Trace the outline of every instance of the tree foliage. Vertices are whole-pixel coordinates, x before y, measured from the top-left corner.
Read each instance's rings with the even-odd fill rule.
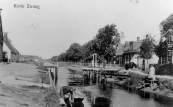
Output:
[[[144,59],[148,59],[152,58],[152,55],[154,51],[155,46],[154,41],[155,41],[153,37],[151,35],[147,34],[146,37],[147,38],[143,40],[141,45],[140,48],[140,57]]]
[[[159,45],[156,46],[155,51],[155,52],[158,57],[166,57],[167,55],[168,45],[167,41],[168,42],[167,40],[163,41],[163,38],[167,38],[167,35],[169,31],[173,30],[173,14],[171,14],[167,19],[162,21],[160,24],[160,29],[161,35],[162,35],[160,40]]]
[[[107,25],[104,27],[99,29],[98,32],[94,38],[83,45],[82,46],[77,43],[73,43],[65,53],[61,53],[58,57],[59,58],[53,57],[52,58],[53,60],[64,61],[79,61],[86,58],[91,55],[95,53],[96,53],[101,56],[105,58],[106,60],[110,60],[115,54],[115,46],[120,43],[121,37],[123,37],[123,33],[119,33],[117,29],[116,30],[116,25],[112,24],[111,25]]]
[[[116,28],[116,25],[112,24],[111,25],[107,25],[104,27],[99,29],[95,39],[96,43],[94,45],[95,47],[94,48],[97,54],[104,57],[106,60],[110,60],[111,58],[111,57],[115,56],[115,50],[114,46],[116,46],[116,44],[119,44],[121,39],[121,35]]]
[[[167,56],[167,52],[168,46],[167,41],[162,42],[161,40],[157,46],[156,45],[154,52],[155,50],[155,54],[159,57],[166,57]]]
[[[82,57],[81,52],[81,48],[80,44],[76,43],[72,43],[74,44],[71,44],[70,48],[66,51],[66,56],[69,61],[80,61],[80,60]]]
[[[171,14],[167,19],[162,21],[160,24],[160,31],[162,35],[166,34],[167,31],[172,30],[173,30],[173,14]]]

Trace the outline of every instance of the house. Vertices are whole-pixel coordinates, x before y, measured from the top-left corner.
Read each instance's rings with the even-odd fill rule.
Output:
[[[116,53],[116,63],[120,65],[121,66],[123,66],[123,61],[122,57],[124,50],[124,44],[120,44],[117,46]]]
[[[153,53],[152,58],[147,60],[140,57],[139,53],[140,51],[140,47],[142,43],[142,39],[141,41],[139,37],[138,36],[137,41],[134,41],[126,42],[123,55],[123,59],[124,59],[123,61],[124,65],[127,61],[132,62],[134,62],[137,66],[139,68],[144,69],[148,69],[150,64],[157,64],[159,59],[155,54],[156,53]]]
[[[141,41],[139,37],[137,37],[137,41],[133,41],[127,42],[125,44],[123,56],[123,63],[124,65],[127,61],[131,61],[131,59],[135,56],[139,55],[140,50],[139,49],[142,43],[142,39]]]
[[[167,19],[161,22],[160,27],[161,29],[165,29],[166,30],[162,30],[161,33],[161,39],[163,43],[164,41],[168,44],[167,57],[160,57],[160,62],[161,64],[168,63],[173,63],[173,28],[171,27],[173,24],[173,14],[171,14]]]
[[[10,39],[8,38],[7,33],[4,33],[3,40],[3,51],[7,52],[6,57],[8,60],[8,62],[18,62],[19,60],[19,58],[20,54],[17,50],[12,44]]]

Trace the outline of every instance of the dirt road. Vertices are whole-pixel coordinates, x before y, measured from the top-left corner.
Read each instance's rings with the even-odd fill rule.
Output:
[[[37,81],[37,73],[38,73],[35,65],[24,64],[18,63],[4,64],[0,63],[0,82],[1,80],[0,87],[0,107],[40,107],[44,107],[44,102],[42,97],[45,96],[41,93],[46,90],[42,87],[40,86],[49,87],[49,85],[45,84],[39,84]]]

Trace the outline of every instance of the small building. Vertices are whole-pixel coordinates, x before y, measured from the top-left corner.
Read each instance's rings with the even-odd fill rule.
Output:
[[[19,60],[19,58],[20,54],[17,50],[12,44],[10,39],[8,38],[7,33],[4,33],[3,40],[3,51],[7,52],[6,57],[8,60],[8,62],[18,62]]]

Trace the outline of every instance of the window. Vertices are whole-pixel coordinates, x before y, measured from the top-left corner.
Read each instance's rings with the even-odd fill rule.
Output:
[[[130,42],[130,49],[133,49],[133,42]]]

